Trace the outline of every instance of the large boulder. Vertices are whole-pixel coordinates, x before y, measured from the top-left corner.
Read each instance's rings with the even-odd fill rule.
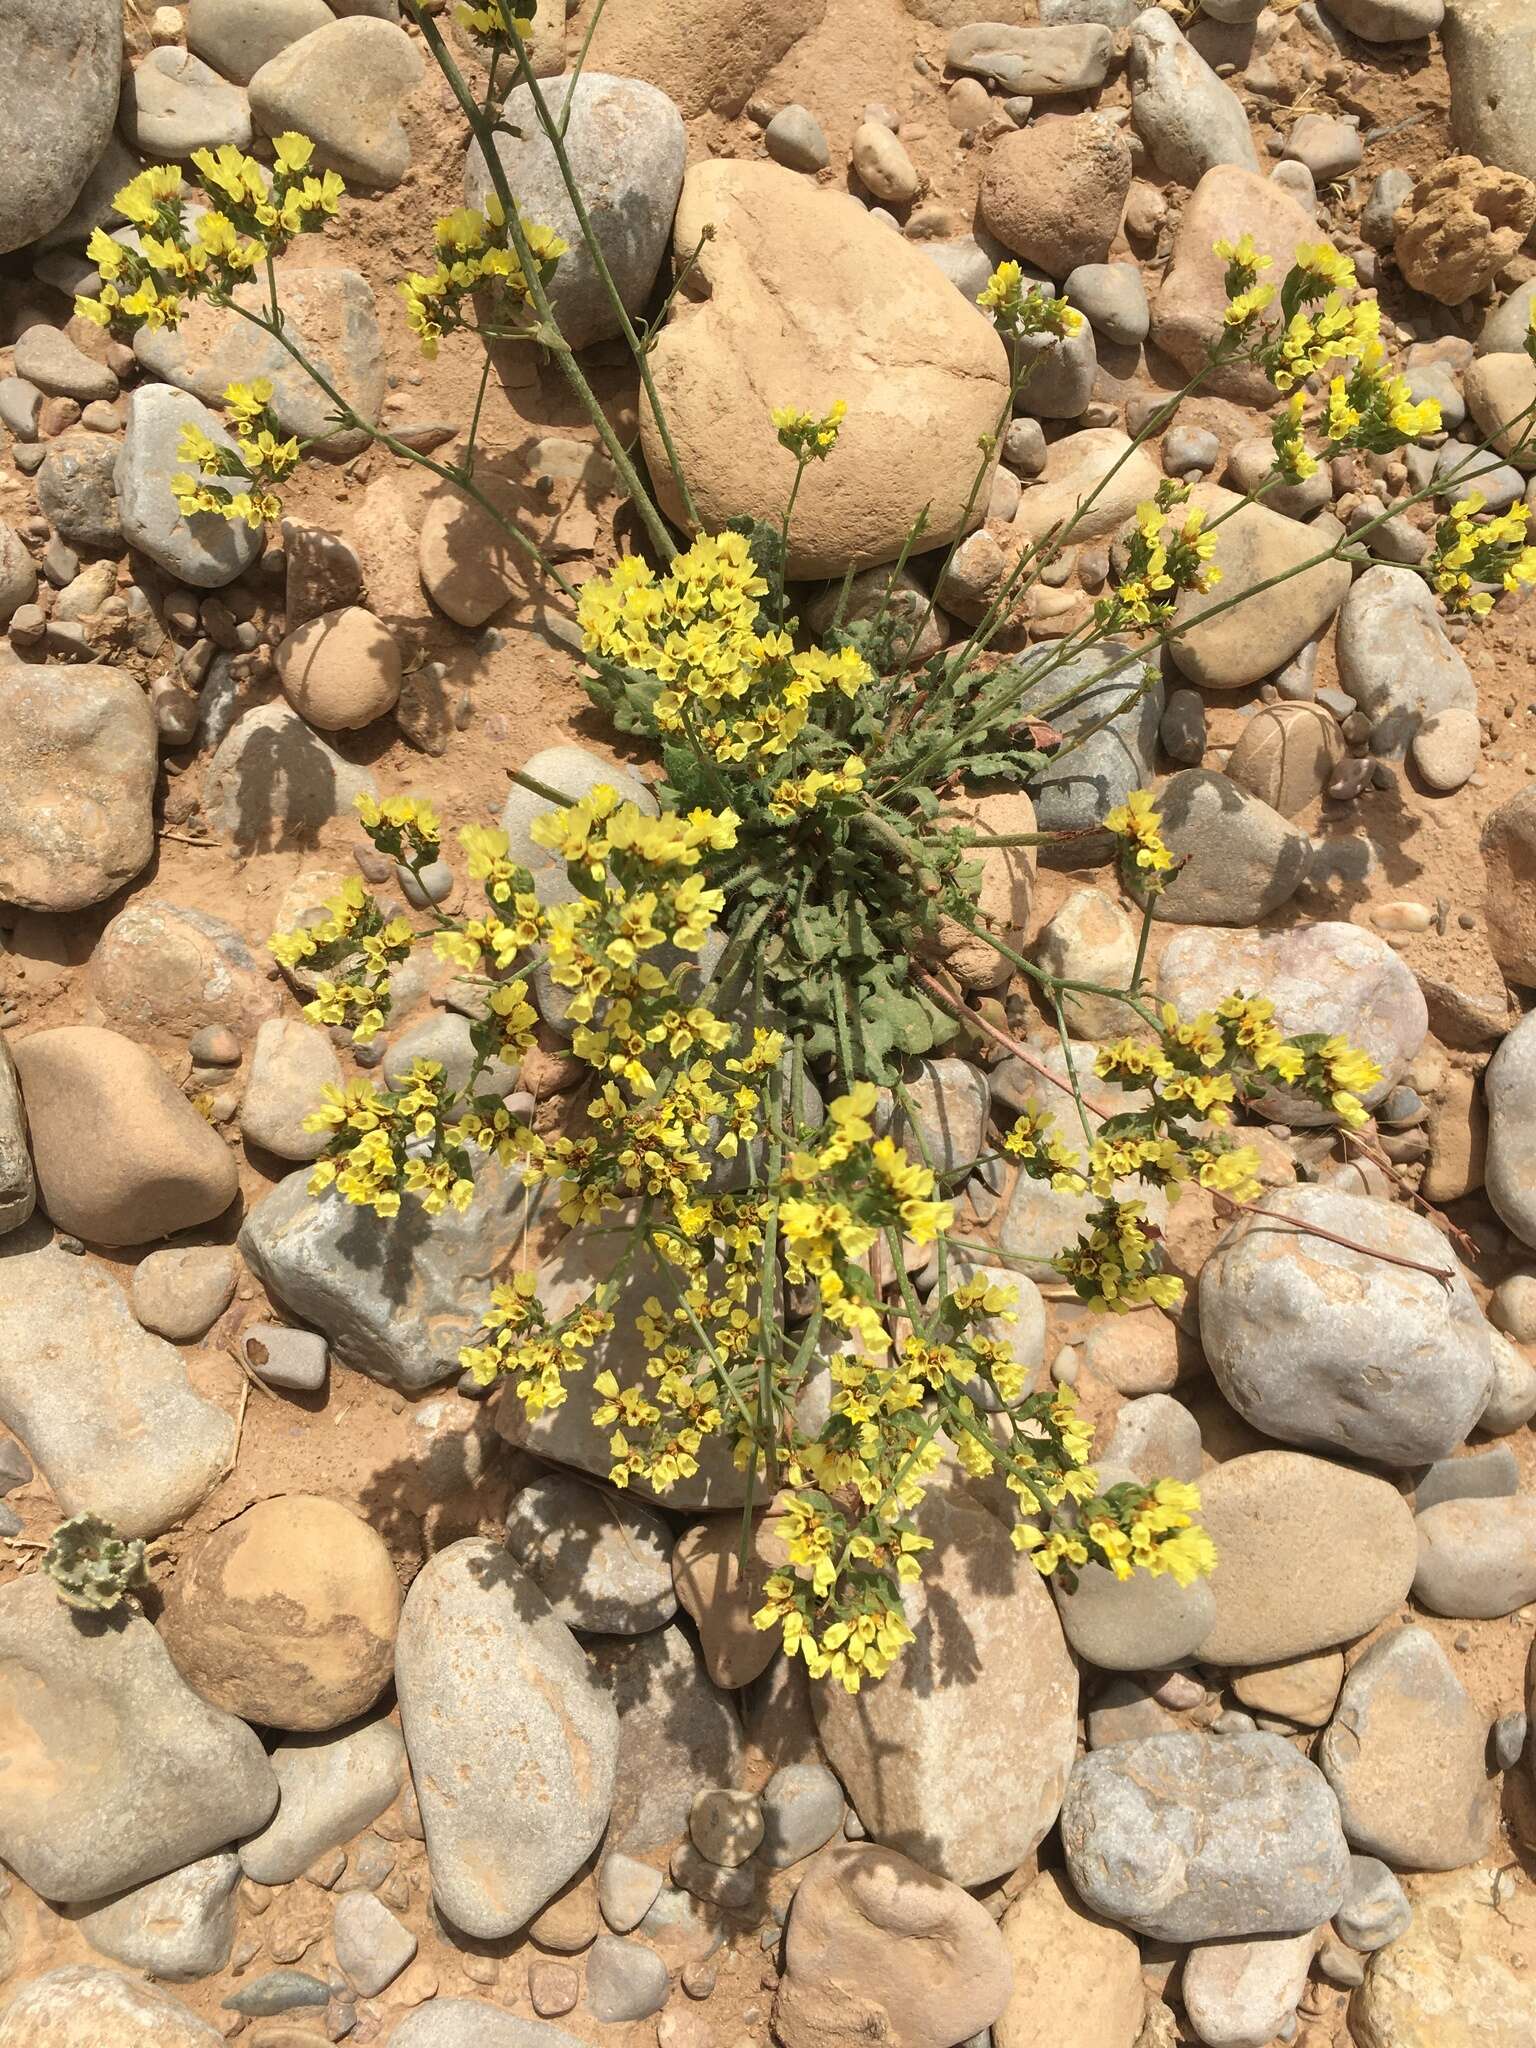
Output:
[[[915,1638],[884,1678],[853,1696],[834,1686],[816,1688],[814,1702],[821,1741],[869,1835],[961,1885],[977,1886],[1016,1868],[1035,1849],[1057,1816],[1075,1751],[1078,1680],[1051,1597],[1037,1573],[1012,1545],[1009,1527],[952,1468],[932,1481],[917,1515],[918,1527],[933,1541],[920,1582],[903,1588],[903,1610]]]
[[[0,255],[47,234],[66,217],[110,141],[118,102],[123,18],[118,0],[14,0],[0,15],[0,158],[8,167],[0,192]]]
[[[184,1684],[154,1628],[141,1616],[84,1616],[60,1601],[52,1582],[39,1573],[0,1588],[0,1694],[12,1767],[0,1783],[0,1856],[41,1897],[66,1902],[95,1901],[178,1868],[265,1824],[279,1791],[259,1740],[242,1722],[206,1704]]]
[[[1245,1215],[1228,1231],[1201,1271],[1200,1287],[1201,1340],[1221,1391],[1243,1417],[1274,1438],[1398,1467],[1417,1466],[1444,1456],[1465,1440],[1485,1407],[1494,1371],[1488,1326],[1446,1237],[1407,1208],[1316,1184],[1273,1190],[1261,1215]]]
[[[223,1476],[235,1454],[233,1418],[193,1388],[183,1356],[170,1344],[141,1327],[107,1268],[51,1245],[40,1221],[0,1239],[0,1419],[21,1439],[41,1470],[63,1515],[92,1511],[111,1521],[124,1537],[154,1537],[193,1511]]]
[[[589,61],[607,72],[651,79],[671,97],[686,118],[707,112],[737,115],[761,82],[798,39],[821,25],[828,0],[757,0],[746,10],[731,0],[676,0],[661,8],[649,0],[611,0],[593,35]]]
[[[988,319],[963,301],[923,252],[871,218],[858,202],[770,163],[712,160],[694,167],[685,178],[674,231],[678,256],[691,256],[707,224],[715,231],[698,256],[695,297],[683,296],[656,342],[650,359],[658,394],[703,526],[713,532],[734,516],[781,519],[795,472],[793,459],[777,444],[770,408],[790,402],[820,413],[840,398],[849,408],[835,452],[803,478],[790,535],[789,574],[827,578],[894,559],[926,506],[922,548],[942,547],[961,532],[978,462],[978,436],[995,433],[1009,383],[1006,350]],[[683,524],[683,507],[649,407],[641,415],[642,446],[664,511]]]
[[[558,78],[544,83],[541,94],[555,120],[565,120],[564,150],[606,267],[626,311],[633,316],[643,309],[665,254],[684,174],[688,142],[682,117],[666,93],[639,77],[615,77],[587,68],[576,82]],[[526,83],[507,96],[495,148],[521,211],[528,219],[554,230],[568,245],[548,286],[551,303],[567,340],[576,348],[619,335],[622,326],[583,235],[554,152],[541,126]],[[471,145],[465,168],[466,204],[483,212],[494,185],[477,142]]]
[[[577,1643],[539,1590],[498,1545],[470,1538],[436,1553],[413,1583],[400,1623],[395,1669],[402,1724],[421,1810],[434,1900],[447,1919],[470,1935],[494,1939],[523,1929],[583,1866],[604,1833],[613,1795],[620,1725],[614,1707]]]
[[[22,1984],[0,2015],[0,2048],[218,2048],[224,2037],[176,1998],[116,1971],[82,1963],[57,1968]]]
[[[18,662],[0,668],[0,728],[8,736],[0,754],[0,900],[28,909],[66,913],[100,902],[143,870],[155,851],[152,803],[158,760],[156,728],[146,695],[132,674],[101,664],[47,667]]]

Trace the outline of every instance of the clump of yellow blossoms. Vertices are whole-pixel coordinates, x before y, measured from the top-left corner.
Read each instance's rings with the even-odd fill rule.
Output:
[[[778,441],[803,466],[811,460],[825,460],[835,447],[847,410],[846,401],[836,400],[824,416],[818,417],[804,410],[790,406],[773,408],[771,417]]]
[[[1161,836],[1162,818],[1149,791],[1137,790],[1129,793],[1124,803],[1110,810],[1104,819],[1105,828],[1120,841],[1122,862],[1133,887],[1143,895],[1159,894],[1176,867],[1175,857]]]
[[[1206,530],[1204,510],[1191,506],[1177,525],[1168,525],[1166,516],[1189,497],[1188,486],[1164,480],[1155,498],[1137,506],[1135,526],[1127,544],[1125,574],[1113,593],[1095,605],[1096,620],[1108,631],[1129,626],[1167,626],[1180,591],[1207,592],[1221,580],[1221,570],[1211,559],[1217,544],[1216,532]]]
[[[651,708],[660,731],[684,737],[718,763],[782,755],[803,731],[813,703],[827,693],[850,699],[874,680],[869,666],[854,648],[795,650],[792,634],[767,616],[761,607],[770,590],[744,535],[731,531],[698,538],[660,575],[640,556],[625,557],[608,577],[590,579],[582,588],[579,611],[584,647],[594,664],[651,678],[659,685]]]
[[[1067,301],[1034,284],[1026,289],[1021,266],[1011,259],[997,265],[976,300],[977,306],[990,314],[1001,335],[1011,340],[1033,335],[1058,338],[1073,336],[1082,330],[1084,316]]]
[[[1434,548],[1428,565],[1433,586],[1451,611],[1483,615],[1492,609],[1498,590],[1512,592],[1536,582],[1536,548],[1527,539],[1530,508],[1520,501],[1499,515],[1480,519],[1486,500],[1474,490],[1456,502],[1436,528]]]
[[[529,274],[499,198],[490,192],[483,213],[467,206],[437,220],[433,229],[438,261],[429,273],[411,273],[398,286],[410,326],[418,337],[424,357],[434,358],[444,334],[465,326],[464,305],[477,294],[485,294],[488,306],[479,328],[483,336],[505,340],[531,337]],[[541,284],[547,284],[569,246],[555,231],[518,215],[518,231]]]
[[[256,528],[280,516],[281,506],[274,487],[297,467],[302,453],[298,437],[279,438],[279,425],[271,408],[272,384],[264,377],[246,383],[236,382],[224,387],[224,404],[235,435],[234,447],[216,442],[200,428],[188,423],[181,429],[177,456],[196,472],[176,471],[169,486],[184,517],[208,512]],[[241,487],[233,490],[211,487],[206,480],[209,476],[232,479]]]

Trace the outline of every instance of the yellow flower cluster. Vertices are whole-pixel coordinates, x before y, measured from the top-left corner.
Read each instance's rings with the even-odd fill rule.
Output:
[[[1155,807],[1151,792],[1136,790],[1129,793],[1124,803],[1115,807],[1105,816],[1105,828],[1122,842],[1122,857],[1140,892],[1153,895],[1161,890],[1176,866],[1175,857],[1161,837],[1161,814]]]
[[[781,755],[802,732],[813,701],[828,692],[849,699],[873,680],[871,669],[855,649],[795,651],[791,634],[767,620],[760,607],[769,590],[744,536],[732,531],[698,538],[659,575],[640,557],[625,557],[609,577],[590,579],[580,592],[579,613],[586,652],[597,662],[653,678],[662,686],[652,705],[657,726],[665,733],[682,735],[718,762]]]
[[[771,418],[779,444],[803,466],[811,461],[825,460],[836,445],[841,425],[847,414],[846,400],[835,400],[825,415],[818,417],[802,409],[786,406],[772,409]]]
[[[398,1089],[390,1092],[364,1080],[323,1087],[321,1106],[305,1119],[305,1130],[326,1135],[332,1149],[316,1163],[308,1187],[313,1195],[333,1188],[354,1206],[369,1207],[385,1219],[399,1214],[403,1193],[416,1198],[429,1216],[451,1207],[462,1213],[473,1197],[474,1185],[463,1148],[450,1141],[444,1110],[450,1095],[443,1068],[436,1062],[417,1059]]]
[[[411,273],[398,286],[409,324],[417,336],[424,356],[434,358],[444,334],[467,324],[462,313],[465,302],[478,292],[486,293],[489,305],[480,330],[501,340],[533,335],[526,318],[531,299],[530,280],[499,200],[494,193],[487,194],[484,214],[466,206],[435,222],[436,265],[430,273]],[[557,233],[518,214],[520,232],[541,284],[547,284],[569,246]]]
[[[1157,498],[1137,506],[1135,527],[1128,545],[1126,574],[1112,595],[1098,606],[1099,621],[1111,630],[1125,625],[1154,626],[1168,621],[1180,590],[1207,591],[1221,580],[1221,571],[1211,560],[1216,544],[1216,534],[1205,530],[1205,514],[1201,508],[1191,508],[1177,527],[1170,529],[1165,517],[1182,488],[1163,486]]]
[[[223,400],[234,429],[235,447],[218,443],[194,424],[181,427],[178,458],[193,465],[193,472],[178,470],[170,479],[170,489],[184,518],[207,512],[256,528],[280,516],[281,506],[275,487],[297,467],[302,451],[297,437],[279,439],[276,419],[270,408],[273,387],[267,378],[258,378],[249,383],[234,382],[224,388]],[[238,489],[213,488],[204,480],[209,476],[234,479],[242,486]]]
[[[982,310],[991,314],[1000,333],[1011,340],[1034,334],[1069,338],[1081,331],[1084,316],[1065,300],[1033,284],[1026,289],[1021,265],[1009,258],[996,267],[975,301]]]
[[[850,756],[837,771],[812,770],[799,777],[782,779],[773,789],[768,799],[767,808],[770,816],[784,822],[842,798],[856,798],[863,792],[866,773],[865,763],[860,756]]]
[[[1527,541],[1529,507],[1520,501],[1500,515],[1479,519],[1486,500],[1475,491],[1456,502],[1437,527],[1434,548],[1428,567],[1434,586],[1450,611],[1484,615],[1493,607],[1499,589],[1509,593],[1536,582],[1536,548]]]
[[[467,4],[467,0],[462,0],[454,8],[455,18],[461,27],[478,40],[497,48],[509,48],[515,34],[528,27],[536,16],[536,0],[484,0],[481,5]]]

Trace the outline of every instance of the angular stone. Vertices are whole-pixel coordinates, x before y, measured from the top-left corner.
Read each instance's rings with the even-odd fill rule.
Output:
[[[1098,826],[1132,789],[1142,786],[1150,775],[1164,700],[1161,680],[1153,669],[1118,641],[1102,641],[1092,654],[1070,658],[1031,682],[1031,663],[1026,659],[1017,665],[1022,686],[1016,705],[1018,715],[1044,717],[1067,738],[1086,733],[1080,745],[1030,778],[1029,789],[1042,831],[1083,831]],[[1102,842],[1081,839],[1055,859],[1095,857]],[[1041,849],[1050,865],[1054,852],[1048,847]]]
[[[67,912],[100,902],[143,870],[155,851],[152,803],[158,759],[155,725],[145,694],[131,673],[98,663],[52,668],[16,662],[0,668],[0,727],[10,736],[0,756],[0,899],[26,909]]]
[[[630,1635],[665,1625],[677,1610],[671,1570],[672,1534],[666,1524],[637,1504],[568,1474],[553,1472],[533,1479],[517,1495],[507,1516],[506,1549],[549,1602],[556,1617],[571,1629]]]
[[[701,1652],[714,1683],[730,1690],[752,1683],[780,1651],[774,1632],[757,1629],[751,1616],[762,1606],[767,1578],[784,1566],[785,1555],[777,1517],[754,1516],[745,1571],[741,1562],[742,1520],[740,1513],[696,1523],[680,1535],[671,1560],[677,1599],[698,1626]]]
[[[1070,1875],[1085,1904],[1116,1923],[1162,1941],[1193,1942],[1309,1931],[1328,1918],[1344,1897],[1349,1862],[1335,1798],[1321,1773],[1280,1737],[1259,1733],[1225,1736],[1180,1731],[1094,1751],[1076,1763],[1062,1813],[1062,1836]]]
[[[371,1892],[360,1890],[347,1893],[337,1902],[333,1924],[333,1942],[338,1966],[357,1993],[370,1998],[383,1991],[412,1962],[418,1947],[416,1936]]]
[[[467,1933],[487,1938],[518,1932],[581,1869],[602,1836],[613,1799],[620,1724],[613,1703],[579,1647],[532,1581],[494,1544],[470,1538],[437,1553],[414,1581],[401,1620],[395,1664],[402,1725],[422,1814],[434,1898],[441,1913]]]
[[[1099,539],[1115,532],[1133,512],[1136,504],[1155,490],[1161,477],[1155,459],[1144,447],[1136,448],[1119,428],[1086,428],[1050,444],[1040,481],[1025,489],[1012,524],[1013,532],[1029,543],[1039,542],[1051,528],[1061,526],[1070,543]],[[1095,670],[1103,666],[1099,649],[1094,652]]]
[[[286,1884],[298,1878],[326,1849],[345,1846],[392,1803],[406,1779],[406,1753],[400,1733],[390,1722],[376,1719],[333,1732],[287,1736],[270,1751],[269,1762],[280,1788],[279,1808],[265,1827],[239,1844],[239,1864],[244,1875],[263,1885]]]
[[[223,2037],[176,1999],[113,1970],[78,1963],[52,1970],[23,1984],[0,2016],[0,2048],[96,2048],[96,2044],[110,2043],[112,2048],[218,2048]]]
[[[112,1522],[123,1537],[153,1537],[190,1514],[225,1473],[234,1454],[234,1420],[192,1388],[185,1362],[173,1347],[140,1327],[106,1267],[62,1252],[37,1222],[0,1240],[0,1418],[28,1447],[64,1516],[92,1511]]]
[[[1236,1699],[1257,1713],[1275,1715],[1306,1727],[1324,1726],[1332,1713],[1344,1675],[1344,1658],[1339,1651],[1331,1651],[1242,1672],[1233,1677],[1232,1688]]]
[[[1376,1858],[1352,1853],[1346,1899],[1334,1915],[1334,1925],[1341,1939],[1363,1953],[1372,1953],[1400,1937],[1412,1922],[1412,1910],[1396,1877],[1386,1865]]]
[[[1122,130],[1101,113],[1043,120],[1006,136],[991,149],[977,201],[983,226],[1008,250],[1057,280],[1085,264],[1105,262],[1118,229],[1131,181],[1131,153]]]
[[[36,1184],[28,1148],[26,1121],[14,1063],[4,1036],[0,1033],[0,1237],[23,1226],[35,1212]]]
[[[0,1794],[0,1855],[44,1898],[70,1903],[93,1901],[180,1868],[264,1824],[278,1791],[258,1738],[239,1721],[204,1704],[182,1681],[152,1626],[141,1617],[82,1616],[61,1602],[48,1579],[36,1574],[0,1589],[0,1687],[11,1751],[29,1764]]]
[[[210,1855],[112,1899],[71,1915],[94,1950],[168,1981],[187,1981],[216,1974],[228,1964],[236,1930],[235,1888],[240,1878],[240,1864],[232,1853]]]

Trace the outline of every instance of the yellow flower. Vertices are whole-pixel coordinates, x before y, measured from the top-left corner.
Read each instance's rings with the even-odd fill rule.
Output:
[[[846,402],[840,399],[833,402],[826,414],[819,417],[798,408],[786,406],[773,409],[771,417],[779,443],[803,464],[812,460],[824,460],[835,446],[841,426],[847,412]]]

